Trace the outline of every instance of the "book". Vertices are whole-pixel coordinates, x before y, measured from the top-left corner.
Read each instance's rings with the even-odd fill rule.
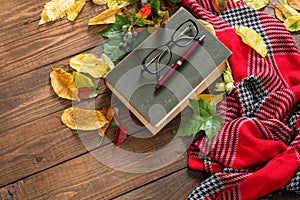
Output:
[[[177,12],[172,15],[166,24],[164,28],[160,28],[149,36],[136,48],[118,63],[117,66],[108,73],[106,79],[106,85],[141,122],[154,134],[156,134],[188,105],[189,99],[202,92],[220,76],[226,67],[225,62],[231,54],[231,51],[204,27],[197,20],[193,15],[184,8],[180,8]],[[180,24],[188,20],[193,20],[199,31],[198,36],[205,35],[205,39],[193,52],[184,63],[164,84],[158,91],[154,90],[157,83],[157,76],[143,70],[142,60],[154,50],[170,41],[172,35]],[[178,60],[178,59],[190,46],[181,47],[174,45],[169,45],[171,50],[170,65]],[[167,69],[165,69],[159,74],[164,74]]]

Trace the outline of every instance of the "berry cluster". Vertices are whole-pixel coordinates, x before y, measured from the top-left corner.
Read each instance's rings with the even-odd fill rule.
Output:
[[[119,47],[124,49],[127,53],[131,51],[133,49],[133,45],[134,39],[138,36],[138,32],[132,29],[133,28],[129,26],[129,28],[127,25],[123,25],[122,28],[122,41],[119,45]]]

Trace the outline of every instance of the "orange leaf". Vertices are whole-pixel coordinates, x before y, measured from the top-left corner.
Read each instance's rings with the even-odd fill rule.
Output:
[[[227,0],[212,0],[212,4],[215,11],[219,13],[220,13],[226,8],[227,4]]]
[[[78,91],[74,84],[74,80],[73,75],[64,71],[64,70],[60,68],[56,68],[50,73],[51,83],[52,87],[54,91],[59,97],[71,100],[75,100],[80,101],[79,97],[78,96]]]

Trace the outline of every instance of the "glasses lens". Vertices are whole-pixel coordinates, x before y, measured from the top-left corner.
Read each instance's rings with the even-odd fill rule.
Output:
[[[144,66],[145,66],[147,72],[154,74],[164,69],[169,63],[171,59],[171,53],[169,47],[165,46],[162,46],[162,47],[155,49],[147,56],[144,62]]]
[[[183,47],[189,45],[194,39],[198,34],[198,30],[196,26],[193,22],[189,20],[178,27],[172,36],[172,39],[177,46],[179,46]]]

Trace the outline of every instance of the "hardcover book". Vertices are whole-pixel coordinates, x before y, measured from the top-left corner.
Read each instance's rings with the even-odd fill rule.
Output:
[[[231,54],[230,50],[225,46],[203,26],[199,23],[195,17],[184,8],[180,8],[168,21],[164,28],[158,29],[147,38],[136,48],[129,54],[111,71],[107,74],[106,81],[106,85],[145,126],[154,134],[158,132],[187,106],[189,102],[189,98],[193,98],[196,94],[200,94],[222,74],[226,67],[225,61]],[[205,36],[201,43],[187,58],[180,68],[173,73],[163,84],[157,91],[155,87],[161,75],[165,74],[172,64],[178,62],[178,60],[191,46],[195,42],[195,38]],[[192,29],[194,36],[193,41],[189,41],[190,36],[185,36],[188,29]],[[148,63],[153,64],[155,72],[152,72]]]

